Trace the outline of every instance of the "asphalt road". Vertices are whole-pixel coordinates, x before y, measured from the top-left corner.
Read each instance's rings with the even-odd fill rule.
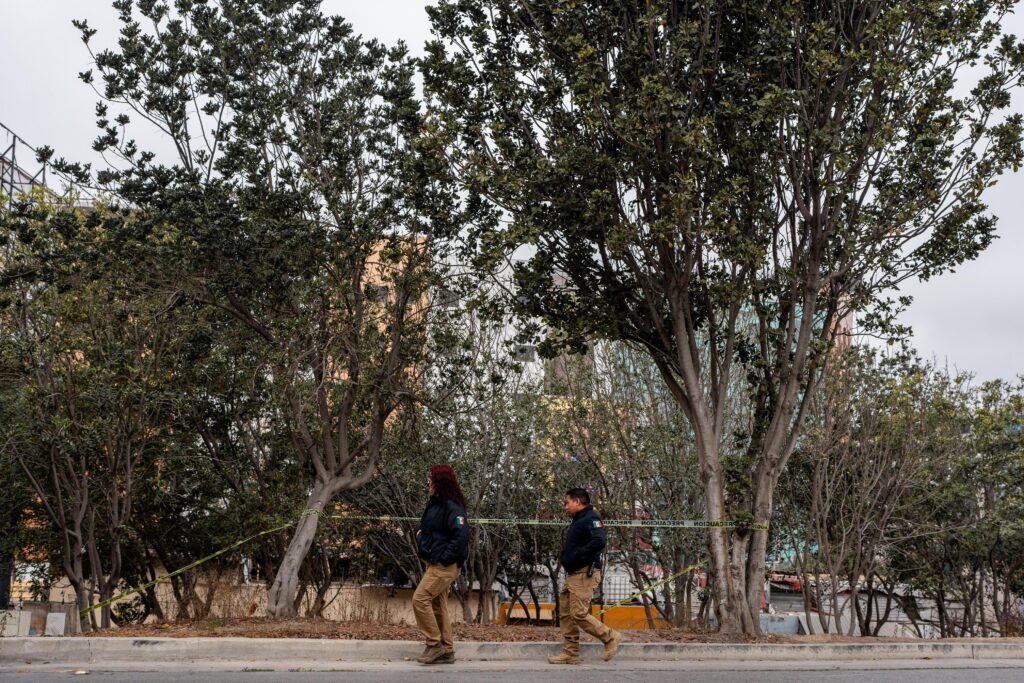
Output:
[[[272,670],[220,670],[208,668],[186,671],[169,664],[157,671],[85,669],[79,675],[68,669],[57,670],[45,667],[26,667],[16,670],[6,667],[0,671],[1,681],[44,683],[97,680],[119,683],[274,683],[281,681],[300,683],[381,683],[393,681],[421,681],[428,683],[524,682],[532,679],[546,683],[613,683],[618,682],[675,683],[854,683],[1020,683],[1024,678],[1024,661],[969,662],[957,661],[873,662],[832,662],[822,665],[809,662],[750,662],[736,668],[708,662],[664,663],[644,665],[557,668],[525,663],[453,666],[424,668],[405,664],[382,666],[367,670],[339,669],[330,671]]]

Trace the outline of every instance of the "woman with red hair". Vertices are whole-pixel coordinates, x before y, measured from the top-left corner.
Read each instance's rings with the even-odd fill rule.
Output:
[[[413,607],[417,624],[425,636],[426,647],[418,661],[424,664],[449,663],[455,662],[451,623],[448,612],[448,597],[451,585],[458,575],[468,556],[469,530],[464,498],[453,469],[448,465],[433,465],[430,470],[428,481],[430,497],[417,532],[418,553],[427,566],[413,597]]]

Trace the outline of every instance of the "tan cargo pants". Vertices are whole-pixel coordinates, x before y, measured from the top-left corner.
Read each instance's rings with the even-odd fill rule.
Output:
[[[417,625],[422,632],[428,647],[442,645],[446,653],[454,653],[451,622],[448,611],[448,597],[451,585],[459,573],[458,563],[444,566],[437,564],[428,564],[425,573],[413,595],[412,602]]]
[[[560,628],[563,639],[563,650],[566,655],[579,658],[579,647],[580,629],[603,642],[607,642],[611,638],[612,630],[592,616],[590,607],[595,589],[600,585],[601,571],[596,569],[591,577],[587,577],[587,569],[582,569],[567,576],[565,585],[559,595],[559,604],[560,614],[559,618]]]

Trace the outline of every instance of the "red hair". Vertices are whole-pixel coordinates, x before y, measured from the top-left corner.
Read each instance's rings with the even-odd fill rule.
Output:
[[[444,464],[438,464],[432,466],[429,473],[430,479],[434,486],[435,494],[438,498],[456,501],[466,508],[466,503],[462,492],[453,469],[450,465]]]

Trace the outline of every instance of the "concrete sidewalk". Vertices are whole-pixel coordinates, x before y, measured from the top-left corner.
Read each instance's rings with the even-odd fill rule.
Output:
[[[423,645],[409,641],[371,641],[326,639],[227,638],[14,637],[0,639],[0,666],[7,667],[34,663],[57,664],[87,664],[109,662],[206,662],[303,661],[309,666],[328,667],[344,663],[393,662],[411,661],[420,654]],[[963,660],[1024,660],[1024,641],[1005,642],[994,640],[990,642],[926,641],[907,643],[708,644],[650,643],[623,643],[615,661],[650,662],[712,661],[725,662],[760,661],[838,661],[950,659]],[[499,662],[504,661],[541,660],[560,651],[560,644],[551,642],[458,642],[455,647],[459,661]],[[599,662],[603,646],[589,643],[583,646],[583,659]]]

